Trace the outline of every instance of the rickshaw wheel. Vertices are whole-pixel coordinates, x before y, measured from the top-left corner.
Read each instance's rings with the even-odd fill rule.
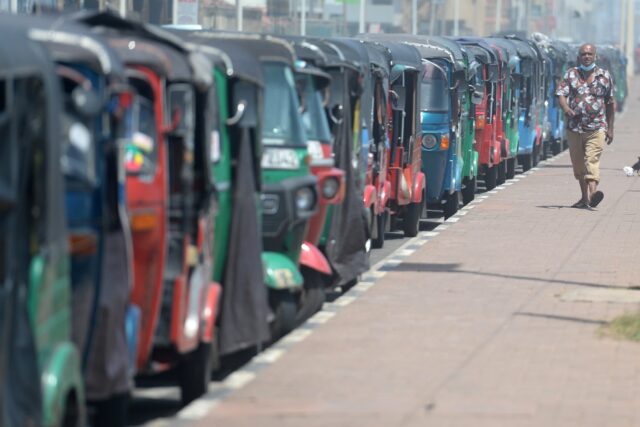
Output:
[[[283,290],[275,290],[269,289],[269,303],[274,315],[274,319],[270,325],[272,342],[291,331],[296,327],[297,306],[297,298],[293,295],[291,291],[287,289]]]
[[[384,246],[387,215],[389,215],[385,209],[385,212],[381,214],[374,216],[374,222],[372,231],[375,231],[376,233],[375,237],[372,236],[372,248],[379,249]]]
[[[507,178],[506,179],[506,174],[507,164],[506,159],[501,161],[499,165],[496,165],[497,169],[497,177],[496,181],[497,185],[501,185],[505,183]]]
[[[507,159],[507,171],[506,175],[507,179],[513,179],[515,176],[516,160],[515,156],[511,158]]]
[[[540,157],[540,146],[536,145],[534,145],[532,153],[532,166],[535,167],[539,163]]]
[[[403,220],[403,229],[405,237],[414,237],[418,234],[420,218],[422,211],[422,207],[423,203],[422,202],[411,203],[407,206],[405,212]]]
[[[484,175],[485,187],[487,191],[493,190],[496,187],[497,183],[497,167],[495,164],[494,166],[488,167],[486,170]]]
[[[320,273],[309,268],[302,268],[301,271],[304,281],[304,288],[301,295],[296,316],[296,326],[301,324],[321,309],[326,299],[325,287],[325,283]]]
[[[559,139],[557,139],[552,142],[551,149],[553,156],[558,155],[562,150],[562,141]]]
[[[458,191],[450,194],[447,194],[445,203],[443,209],[444,216],[445,220],[450,217],[454,215],[458,210]]]
[[[211,380],[211,349],[212,343],[201,342],[197,348],[183,357],[178,368],[178,379],[181,392],[181,401],[184,406],[207,392],[209,383]]]
[[[466,205],[473,201],[475,197],[476,185],[476,178],[475,175],[472,179],[468,180],[462,190],[462,195],[463,205]]]
[[[518,158],[522,161],[522,172],[525,172],[531,169],[531,163],[533,163],[533,153],[529,153],[531,154],[525,154]]]

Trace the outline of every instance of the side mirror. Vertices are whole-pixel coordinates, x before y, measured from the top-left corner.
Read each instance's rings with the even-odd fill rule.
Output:
[[[70,94],[73,105],[77,113],[84,117],[90,118],[95,117],[101,112],[103,106],[99,98],[95,92],[85,89],[81,86],[76,86]]]
[[[342,104],[336,104],[331,108],[329,110],[329,114],[330,118],[334,124],[338,124],[342,123],[344,116],[344,109]]]
[[[187,84],[175,84],[169,87],[167,101],[169,116],[171,121],[167,130],[170,133],[177,135],[187,135],[194,129],[194,95],[192,87]]]
[[[406,96],[405,87],[401,86],[397,86],[390,90],[392,110],[403,110],[405,106]]]

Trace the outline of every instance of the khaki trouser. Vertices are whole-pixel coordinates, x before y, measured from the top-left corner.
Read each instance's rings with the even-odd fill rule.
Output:
[[[579,180],[592,180],[598,182],[600,181],[599,165],[600,157],[604,147],[606,132],[603,128],[595,131],[580,133],[568,131],[568,141],[571,160],[575,178]]]

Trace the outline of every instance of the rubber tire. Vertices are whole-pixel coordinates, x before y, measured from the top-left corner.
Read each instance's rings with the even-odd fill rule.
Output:
[[[551,148],[551,152],[553,156],[555,156],[559,154],[562,150],[562,144],[561,140],[557,139],[552,142]]]
[[[497,174],[498,176],[496,164],[494,166],[487,168],[484,175],[485,186],[487,191],[491,191],[492,190],[496,187],[497,183]]]
[[[497,175],[496,182],[499,186],[505,183],[507,178],[506,177],[506,171],[507,167],[506,160],[502,160],[499,165],[496,165],[497,171]]]
[[[373,226],[377,236],[374,238],[372,233],[372,248],[378,249],[383,248],[385,240],[385,232],[386,222],[389,214],[385,209],[385,212],[381,214],[375,216],[374,222]]]
[[[299,299],[296,315],[296,326],[300,325],[317,312],[321,310],[323,305],[326,300],[325,283],[321,273],[315,270],[304,267],[300,269],[304,280],[304,287]]]
[[[421,214],[422,214],[422,202],[418,202],[414,203],[410,203],[405,209],[403,220],[403,228],[404,236],[409,238],[414,237],[418,234]]]
[[[207,392],[212,373],[211,343],[201,342],[196,349],[189,353],[184,355],[178,367],[178,381],[181,392],[181,401],[183,406],[185,406],[194,400],[202,396]]]
[[[516,163],[516,157],[512,157],[507,159],[506,176],[507,179],[512,179],[515,177]]]
[[[540,160],[547,160],[549,157],[550,149],[552,142],[553,141],[544,141],[541,146],[542,149],[540,158],[542,159]]]
[[[458,210],[459,199],[458,196],[458,192],[457,192],[447,194],[446,197],[445,202],[443,206],[443,212],[445,220],[454,215],[455,215]]]
[[[104,400],[87,402],[93,409],[93,413],[91,427],[124,427],[128,425],[127,419],[128,417],[129,402],[130,398],[129,393],[121,393]],[[72,423],[65,423],[61,426],[68,427],[75,425]],[[87,425],[85,423],[77,423],[78,427]]]
[[[274,317],[270,325],[272,341],[275,341],[297,327],[296,326],[296,319],[298,303],[296,298],[289,289],[279,290],[269,289],[269,304],[272,311],[273,311]]]
[[[461,191],[462,195],[462,199],[463,205],[466,205],[475,199],[475,194],[477,183],[475,175],[472,179],[468,180],[464,186]]]
[[[534,145],[532,152],[532,167],[534,167],[538,165],[540,158],[540,147],[536,145]]]
[[[522,164],[523,172],[525,172],[531,169],[532,168],[533,154],[531,153],[532,154],[528,154],[520,156],[519,155],[519,160],[520,160]]]

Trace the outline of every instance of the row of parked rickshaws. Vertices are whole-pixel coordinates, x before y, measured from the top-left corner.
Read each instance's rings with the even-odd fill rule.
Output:
[[[369,250],[384,245],[385,230],[402,230],[405,236],[415,236],[427,209],[441,209],[447,218],[474,198],[478,178],[489,190],[515,175],[517,163],[526,171],[547,155],[563,150],[564,120],[554,94],[558,80],[575,58],[575,48],[538,34],[528,41],[514,37],[459,38],[369,34],[351,38],[324,39],[221,32],[166,30],[127,20],[107,12],[83,12],[65,17],[0,15],[0,231],[0,426],[80,426],[92,414],[94,426],[120,426],[126,423],[127,397],[135,378],[174,369],[185,405],[204,393],[221,356],[273,342],[321,309],[327,290],[352,285],[369,267]],[[619,63],[620,54],[611,48],[610,66]]]

